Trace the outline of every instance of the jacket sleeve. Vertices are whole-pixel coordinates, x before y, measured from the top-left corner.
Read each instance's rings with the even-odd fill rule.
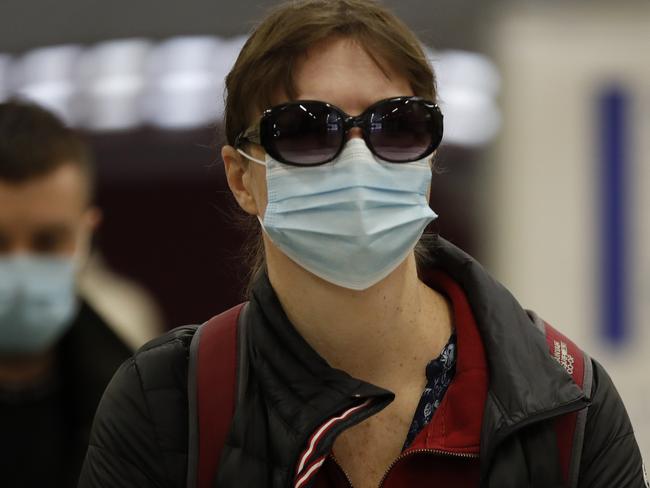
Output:
[[[132,358],[122,364],[109,384],[99,405],[92,428],[89,445],[78,486],[82,488],[100,487],[105,488],[136,488],[163,487],[165,478],[163,456],[158,444],[156,433],[136,360]]]
[[[643,488],[647,486],[644,480],[643,465],[639,448],[635,439],[633,429],[621,398],[604,368],[593,359],[593,375],[592,402],[588,412],[580,467],[579,484],[580,488]]]

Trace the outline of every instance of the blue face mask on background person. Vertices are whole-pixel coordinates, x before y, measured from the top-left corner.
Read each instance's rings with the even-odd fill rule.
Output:
[[[341,154],[332,162],[312,167],[298,167],[283,164],[266,155],[266,161],[257,160],[243,153],[246,157],[266,166],[268,200],[262,226],[275,245],[292,260],[310,272],[331,283],[354,290],[364,290],[386,277],[404,260],[414,247],[428,223],[437,217],[428,204],[427,194],[431,179],[431,169],[427,158],[411,163],[389,163],[376,158],[368,149],[363,139],[353,138],[347,142]]]
[[[28,255],[0,257],[0,354],[34,354],[43,352],[56,343],[70,327],[78,309],[78,302],[75,289],[76,260],[72,257],[44,257]]]

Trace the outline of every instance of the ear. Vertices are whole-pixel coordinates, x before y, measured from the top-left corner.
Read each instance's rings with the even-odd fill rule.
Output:
[[[101,223],[103,219],[103,215],[102,210],[95,206],[91,206],[85,211],[84,216],[85,224],[90,232],[95,232]]]
[[[240,207],[246,212],[251,215],[259,215],[258,208],[253,191],[252,180],[252,172],[251,163],[244,158],[233,146],[226,145],[222,148],[221,153],[224,164],[226,176],[229,187]]]
[[[89,205],[84,211],[81,217],[79,230],[77,236],[76,250],[78,255],[82,256],[81,261],[83,262],[91,252],[92,245],[95,232],[101,223],[103,216],[102,211],[97,207],[93,205]]]

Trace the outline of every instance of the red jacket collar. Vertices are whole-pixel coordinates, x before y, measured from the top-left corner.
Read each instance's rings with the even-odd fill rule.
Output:
[[[457,283],[441,271],[430,271],[423,277],[426,284],[440,292],[448,298],[452,306],[457,339],[457,354],[456,373],[430,423],[418,435],[408,450],[420,449],[424,448],[456,453],[478,453],[479,449],[484,406],[487,395],[489,376],[486,357],[483,344],[471,308],[463,291]]]

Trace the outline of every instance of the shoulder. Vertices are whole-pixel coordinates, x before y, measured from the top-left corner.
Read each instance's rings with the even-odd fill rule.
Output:
[[[113,397],[133,393],[137,390],[143,401],[147,401],[151,406],[150,412],[157,407],[156,398],[162,392],[177,391],[185,394],[187,387],[187,375],[189,352],[191,341],[198,326],[183,326],[168,332],[150,341],[144,345],[122,364],[113,377],[104,396],[109,394]]]
[[[80,486],[142,486],[139,481],[143,479],[163,481],[170,480],[172,486],[180,486],[184,481],[187,458],[188,421],[187,378],[189,346],[198,326],[189,326],[175,329],[147,343],[121,365],[113,377],[104,394],[97,411],[91,435],[90,443],[82,475]]]
[[[550,354],[566,371],[582,389],[589,402],[585,416],[578,416],[577,422],[582,423],[582,450],[579,469],[579,485],[592,488],[604,486],[631,487],[644,486],[641,454],[634,435],[634,431],[622,400],[612,380],[602,365],[583,351],[568,338],[532,313],[528,313],[536,328],[545,334]]]
[[[153,380],[159,376],[166,376],[166,373],[171,373],[170,369],[179,370],[187,370],[187,365],[190,346],[193,337],[198,328],[198,325],[178,327],[148,342],[138,349],[131,359],[132,363],[138,368],[140,375],[147,378],[147,380]]]
[[[190,345],[198,326],[184,326],[172,330],[146,343],[140,348],[128,359],[122,365],[115,375],[109,388],[124,375],[136,375],[144,392],[148,393],[156,389],[166,388],[185,389],[187,383],[186,378]]]
[[[637,487],[647,486],[644,482],[643,464],[640,452],[631,423],[622,400],[607,372],[596,360],[592,360],[593,368],[593,380],[591,392],[591,403],[587,411],[587,415],[580,473],[581,486],[598,487],[604,486]]]

